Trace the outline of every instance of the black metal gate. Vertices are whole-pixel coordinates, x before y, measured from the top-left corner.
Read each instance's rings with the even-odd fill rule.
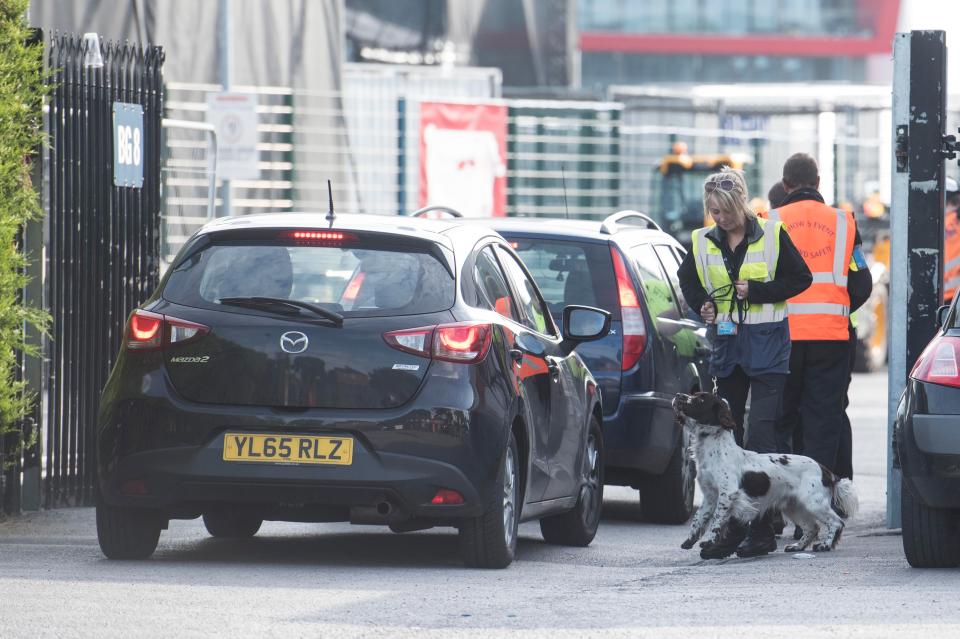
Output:
[[[43,503],[46,507],[87,504],[93,501],[95,467],[93,442],[99,395],[114,362],[128,314],[151,293],[159,278],[160,179],[160,140],[163,109],[162,48],[101,43],[102,67],[90,44],[73,35],[57,35],[49,42],[48,59],[53,87],[46,122],[49,138],[46,291],[46,305],[53,319],[46,357]],[[114,123],[114,102],[143,106],[143,129],[138,141],[142,149],[143,187],[114,186],[116,134]]]

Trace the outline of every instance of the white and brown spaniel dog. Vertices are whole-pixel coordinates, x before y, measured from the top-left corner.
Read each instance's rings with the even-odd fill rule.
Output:
[[[697,467],[697,478],[704,499],[693,518],[689,535],[681,547],[689,550],[709,527],[709,533],[702,545],[715,544],[725,524],[732,517],[746,524],[758,515],[768,511],[780,511],[801,527],[804,533],[802,539],[785,547],[786,553],[804,550],[816,539],[812,551],[829,551],[838,544],[844,525],[844,520],[854,515],[859,505],[852,481],[840,478],[811,458],[799,455],[763,454],[744,450],[736,444],[733,433],[735,425],[730,409],[724,400],[710,393],[700,392],[693,395],[677,394],[673,402],[675,412],[694,436],[693,453]]]

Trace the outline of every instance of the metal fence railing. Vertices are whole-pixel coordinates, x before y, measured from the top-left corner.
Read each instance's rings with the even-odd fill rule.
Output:
[[[507,197],[509,214],[523,216],[567,216],[578,218],[602,217],[616,211],[620,200],[622,152],[621,120],[622,104],[606,103],[516,100],[507,102],[509,112],[507,143],[508,173]]]
[[[164,119],[162,123],[163,139],[161,170],[161,189],[164,204],[161,215],[161,255],[165,263],[169,263],[182,245],[196,230],[213,218],[216,206],[216,134],[214,125],[202,122]]]
[[[665,181],[659,165],[676,142],[685,142],[691,155],[732,154],[742,158],[752,194],[761,198],[779,177],[784,160],[796,151],[809,152],[820,161],[824,196],[835,202],[851,202],[855,208],[877,192],[881,201],[889,201],[890,116],[888,95],[876,87],[843,87],[829,101],[805,97],[811,89],[711,87],[675,90],[612,87],[609,101],[500,99],[498,72],[486,69],[458,69],[454,75],[438,69],[346,64],[340,93],[311,92],[279,87],[236,87],[237,91],[256,94],[259,106],[260,179],[233,182],[233,214],[283,210],[326,210],[326,179],[332,180],[337,209],[342,212],[394,214],[410,212],[421,205],[420,111],[424,102],[444,101],[504,105],[507,109],[506,158],[506,209],[507,215],[600,218],[622,208],[640,209],[663,223]],[[198,195],[184,197],[168,188],[164,200],[165,225],[173,225],[165,251],[168,257],[205,217],[205,204]],[[203,122],[208,94],[221,90],[217,85],[169,85],[167,117]]]
[[[46,351],[47,375],[44,399],[44,506],[91,504],[95,492],[94,441],[99,396],[119,350],[126,317],[155,288],[159,276],[160,124],[163,111],[162,68],[164,57],[162,48],[103,43],[101,68],[84,63],[89,44],[75,36],[61,35],[50,40],[48,54],[52,88],[45,124],[50,141],[46,159],[48,180],[47,209],[47,307],[53,319]],[[143,188],[114,185],[114,102],[135,103],[143,108],[142,160],[143,164]]]
[[[622,206],[647,210],[656,217],[661,214],[658,166],[676,142],[684,142],[691,155],[735,154],[742,158],[752,195],[764,198],[769,187],[781,178],[782,164],[792,153],[805,152],[816,157],[820,165],[822,193],[833,202],[849,202],[855,207],[877,192],[883,202],[889,202],[891,135],[889,94],[878,87],[846,87],[828,100],[812,97],[820,93],[806,86],[785,86],[743,88],[719,86],[696,88],[685,91],[612,87],[611,96],[624,103]]]
[[[499,96],[500,72],[494,69],[459,69],[454,74],[438,68],[425,69],[348,63],[344,70],[342,92],[313,91],[286,87],[238,86],[231,90],[256,96],[258,121],[259,178],[231,181],[231,211],[235,216],[260,212],[325,210],[327,206],[326,180],[331,180],[337,209],[341,212],[393,214],[417,208],[419,133],[418,106],[420,99],[493,99]],[[184,240],[201,226],[207,215],[207,201],[201,197],[202,182],[209,177],[208,160],[211,152],[196,135],[191,141],[169,132],[164,167],[163,215],[165,231],[164,258],[168,263]],[[222,91],[220,85],[170,83],[166,87],[166,117],[198,124],[206,121],[207,96]],[[222,182],[217,179],[214,205],[218,216],[223,214]]]

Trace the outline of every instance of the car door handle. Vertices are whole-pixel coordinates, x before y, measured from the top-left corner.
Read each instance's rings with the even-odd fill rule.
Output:
[[[561,369],[559,360],[556,358],[551,356],[547,356],[546,360],[551,377],[552,381],[558,381],[560,376]]]

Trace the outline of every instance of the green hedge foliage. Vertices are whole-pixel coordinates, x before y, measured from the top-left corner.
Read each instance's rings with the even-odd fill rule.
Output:
[[[24,271],[27,258],[18,246],[17,237],[24,224],[43,215],[38,194],[31,180],[31,167],[42,139],[41,104],[46,89],[42,64],[42,43],[28,44],[32,33],[23,19],[29,0],[0,0],[0,435],[4,436],[16,428],[18,420],[27,414],[33,400],[26,392],[23,384],[15,381],[17,352],[32,356],[40,356],[38,344],[25,345],[24,330],[29,325],[44,332],[49,321],[47,314],[40,309],[24,307],[21,303],[21,291],[27,280]]]

